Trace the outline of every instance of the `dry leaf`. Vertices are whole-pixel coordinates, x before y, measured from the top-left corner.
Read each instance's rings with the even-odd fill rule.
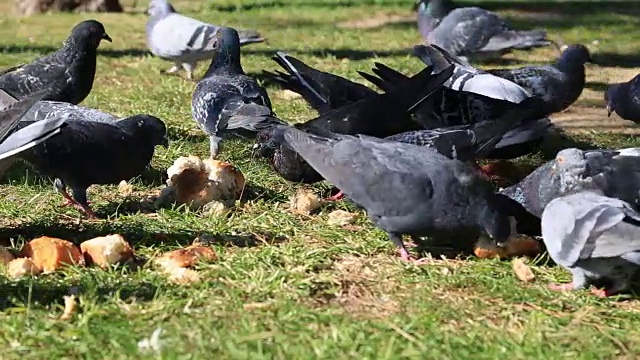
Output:
[[[321,206],[322,204],[319,198],[316,194],[311,191],[303,189],[299,189],[294,195],[290,197],[289,202],[289,210],[295,213],[307,215]]]
[[[68,296],[63,296],[64,302],[64,309],[63,314],[58,318],[61,320],[69,320],[73,315],[76,309],[76,297],[75,295],[72,295]]]
[[[126,197],[127,196],[131,195],[133,192],[133,186],[126,181],[124,180],[122,180],[118,185],[118,190],[121,195]]]
[[[520,258],[513,258],[512,264],[514,272],[519,279],[524,282],[530,282],[534,280],[535,276],[533,272],[529,266]]]
[[[342,210],[335,210],[328,215],[329,219],[328,220],[328,225],[334,225],[343,226],[351,224],[356,220],[358,214],[349,212]]]

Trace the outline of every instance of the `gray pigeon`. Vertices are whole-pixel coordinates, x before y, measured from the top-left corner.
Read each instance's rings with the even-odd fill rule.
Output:
[[[418,10],[418,22],[421,33],[427,43],[439,46],[454,55],[467,57],[474,55],[486,58],[504,54],[514,49],[527,49],[547,46],[554,43],[548,39],[545,31],[536,30],[526,31],[518,31],[511,29],[507,23],[496,14],[478,7],[467,7],[454,9],[441,20],[431,19],[432,15],[427,12],[430,6],[420,6]],[[441,0],[422,0],[427,3],[438,2]]]
[[[541,66],[530,66],[513,69],[502,69],[488,70],[487,72],[518,84],[535,96],[540,96],[547,104],[545,111],[549,114],[562,111],[575,102],[581,94],[585,85],[585,63],[592,61],[588,50],[584,45],[569,45],[562,53],[559,59],[554,64]]]
[[[519,103],[525,99],[531,97],[531,93],[521,86],[511,81],[474,68],[465,61],[455,56],[439,46],[433,45],[415,45],[412,53],[428,66],[434,66],[434,72],[438,72],[452,64],[455,66],[454,74],[442,85],[453,90],[469,92],[482,95],[493,99],[504,100],[514,103]]]
[[[180,14],[165,0],[151,0],[149,5],[148,12],[149,17],[146,25],[147,45],[153,54],[163,59],[171,61],[174,65],[166,73],[176,73],[182,67],[187,73],[188,79],[193,79],[193,72],[199,61],[212,59],[215,52],[215,33],[219,27]],[[255,31],[240,32],[240,45],[263,42],[263,38]]]
[[[610,85],[604,96],[607,103],[607,108],[608,116],[615,112],[622,118],[626,120],[630,120],[640,124],[640,74],[629,81]]]
[[[55,178],[54,187],[68,202],[91,218],[97,217],[89,205],[86,191],[91,184],[116,184],[123,180],[128,180],[141,174],[150,163],[156,145],[168,146],[165,123],[153,116],[144,114],[129,117],[118,120],[115,116],[92,109],[72,105],[63,103],[42,102],[35,105],[33,111],[28,112],[19,124],[33,126],[40,124],[45,124],[60,118],[66,119],[66,125],[57,136],[41,143],[15,157],[33,166],[41,174]],[[67,186],[71,187],[73,194],[69,195],[66,190]]]
[[[61,49],[45,57],[39,58],[28,64],[13,68],[0,75],[0,88],[14,98],[21,99],[41,90],[49,89],[49,93],[45,95],[44,100],[60,101],[77,104],[83,101],[91,91],[95,75],[97,50],[101,40],[111,41],[102,24],[94,20],[87,20],[80,23],[73,28],[69,37],[65,40]]]
[[[517,184],[500,191],[500,193],[509,197],[518,202],[533,215],[540,217],[546,205],[555,198],[574,193],[589,190],[603,191],[604,195],[620,199],[631,204],[640,211],[640,148],[632,148],[616,150],[592,150],[584,151],[570,147],[559,152],[554,160],[545,163]]]
[[[507,240],[511,233],[510,218],[498,212],[497,200],[491,183],[481,177],[469,166],[459,161],[449,159],[432,149],[359,135],[355,136],[334,134],[334,138],[324,138],[290,128],[285,131],[285,141],[311,165],[315,170],[357,204],[365,208],[368,216],[375,225],[386,231],[390,239],[398,248],[403,259],[411,260],[401,238],[403,234],[410,234],[415,241],[421,236],[431,236],[438,238],[456,239],[451,245],[459,249],[468,248],[481,232],[485,230],[498,245]]]
[[[277,124],[286,125],[272,114],[270,98],[264,88],[258,85],[256,81],[245,74],[241,66],[240,57],[239,39],[237,31],[232,28],[220,27],[216,33],[214,47],[217,53],[204,76],[198,83],[192,97],[192,114],[194,119],[210,138],[210,154],[213,159],[219,154],[222,133],[231,131],[239,133],[255,133],[271,125]]]
[[[601,296],[610,296],[629,289],[638,280],[637,275],[640,268],[640,213],[627,203],[618,199],[604,196],[598,192],[585,191],[554,199],[546,207],[542,216],[542,234],[548,253],[555,262],[569,270],[573,278],[571,283],[550,285],[552,289],[561,291],[582,289],[590,285],[604,286],[604,290],[594,292]]]

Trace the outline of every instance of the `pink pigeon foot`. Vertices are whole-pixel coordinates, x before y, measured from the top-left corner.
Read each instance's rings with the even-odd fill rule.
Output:
[[[98,217],[97,216],[89,206],[90,205],[85,205],[81,204],[73,199],[66,191],[60,191],[61,194],[66,201],[65,202],[62,206],[72,206],[78,210],[83,213],[90,219],[98,219]]]
[[[338,193],[334,195],[327,198],[326,197],[326,201],[337,201],[341,200],[344,196],[343,192],[341,191],[338,192]]]
[[[592,294],[599,297],[608,297],[612,295],[610,292],[605,289],[601,289],[593,288],[590,290],[591,294]]]
[[[556,291],[569,291],[574,290],[572,283],[563,283],[561,284],[549,284],[549,289]]]

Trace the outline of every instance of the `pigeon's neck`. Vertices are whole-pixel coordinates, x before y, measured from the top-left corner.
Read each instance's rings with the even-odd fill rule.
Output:
[[[237,51],[230,49],[222,49],[214,58],[209,68],[205,74],[204,77],[211,75],[220,74],[244,74],[244,72],[240,62],[240,52],[238,48]]]
[[[80,41],[77,39],[70,37],[63,43],[62,51],[67,57],[72,59],[77,60],[85,58],[93,58],[95,61],[95,56],[97,53],[97,47],[93,45],[86,41]]]
[[[478,225],[482,227],[489,236],[496,242],[505,242],[511,234],[511,225],[509,219],[509,215],[498,209],[497,202],[497,197],[491,199],[488,202],[480,212],[478,221]]]
[[[584,77],[585,68],[583,63],[576,60],[570,57],[561,57],[556,64],[556,68],[565,73],[569,73],[576,74],[582,73]]]

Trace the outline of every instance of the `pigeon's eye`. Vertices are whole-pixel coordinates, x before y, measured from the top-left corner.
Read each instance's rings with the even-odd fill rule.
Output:
[[[556,158],[556,162],[561,164],[565,162],[565,158],[561,156],[559,156]]]

